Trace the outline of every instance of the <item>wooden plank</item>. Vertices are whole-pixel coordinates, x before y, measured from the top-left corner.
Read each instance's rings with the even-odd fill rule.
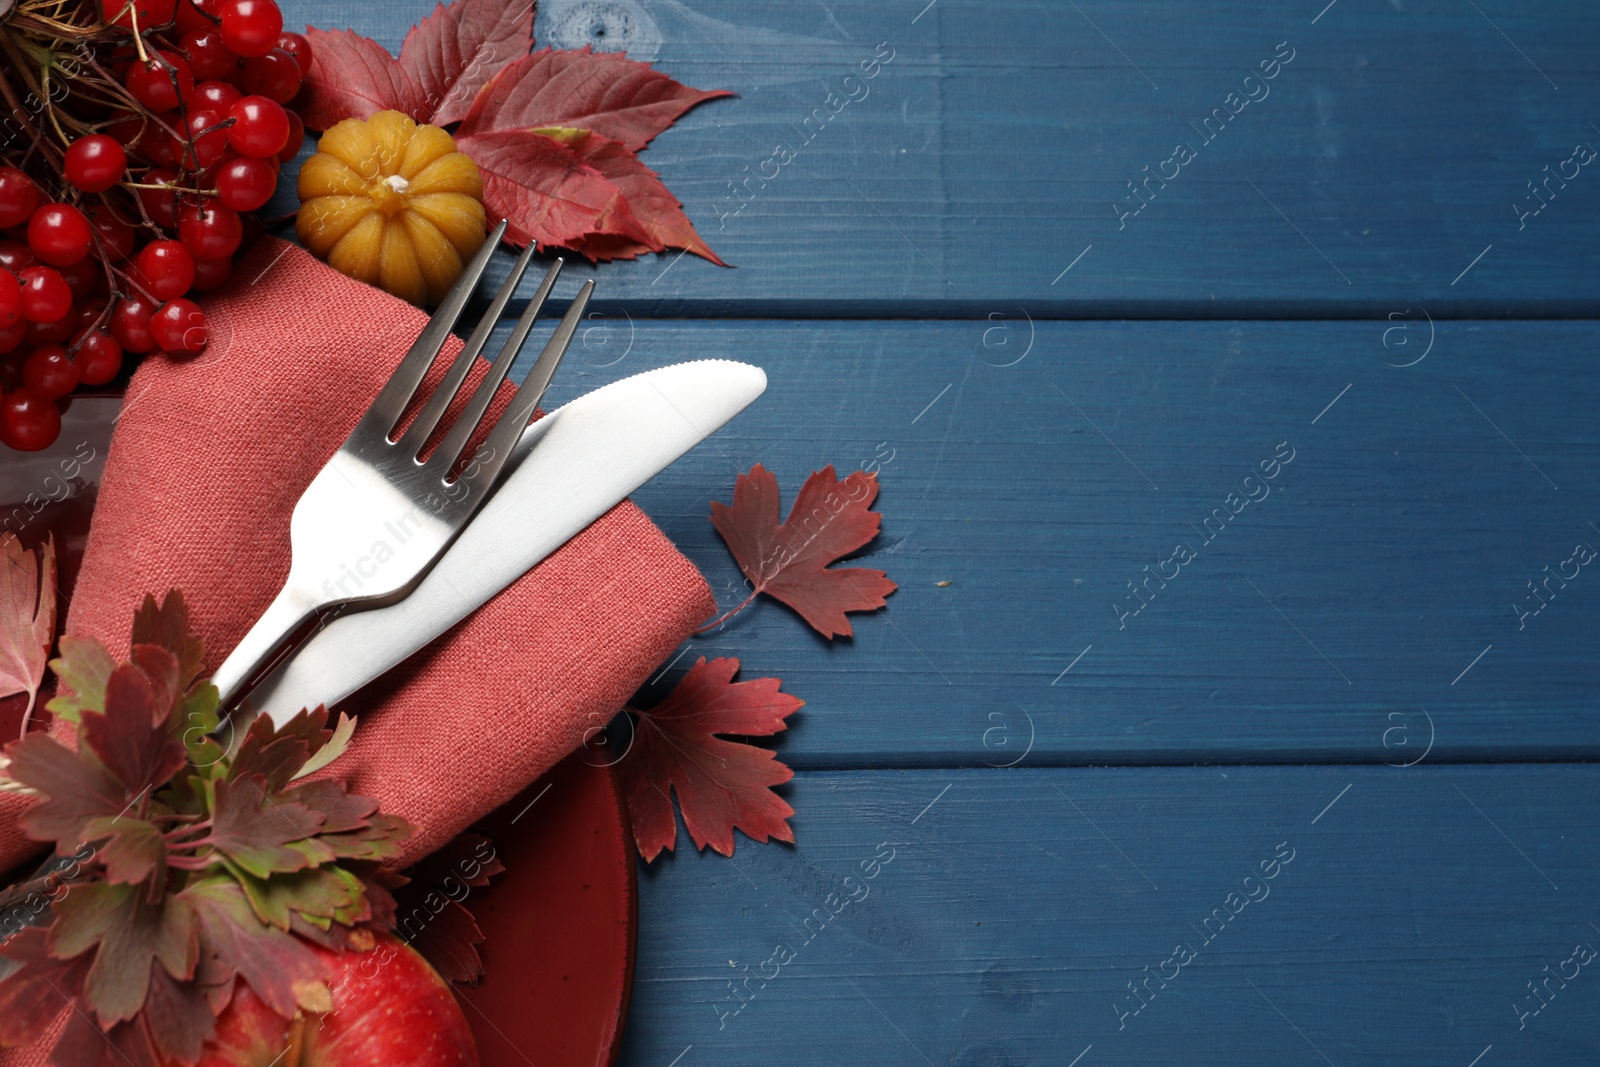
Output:
[[[1155,4],[857,0],[754,8],[734,0],[546,0],[539,13],[541,43],[628,48],[688,83],[741,93],[696,110],[645,154],[733,270],[663,256],[601,269],[601,302],[637,315],[976,316],[1020,303],[1038,317],[1274,317],[1378,315],[1421,302],[1436,315],[1599,315],[1600,191],[1573,146],[1600,144],[1591,111],[1600,10],[1582,0],[1405,6],[1366,0],[1286,5],[1260,0]],[[381,0],[361,5],[285,0],[287,24],[349,25],[393,47],[433,0]],[[890,61],[859,81],[881,44]],[[1245,83],[1266,62],[1274,78]]]
[[[1036,323],[999,319],[970,322],[755,322],[589,319],[551,392],[552,404],[620,376],[693,357],[742,358],[767,368],[768,394],[703,446],[644,488],[635,498],[705,572],[724,607],[744,599],[744,582],[708,521],[708,500],[730,500],[734,475],[760,461],[776,472],[787,501],[814,468],[880,468],[884,530],[863,559],[901,584],[884,614],[856,616],[856,638],[827,645],[784,606],[764,598],[718,633],[691,640],[662,685],[671,684],[698,655],[737,655],[754,675],[777,675],[808,703],[778,747],[795,767],[931,766],[1045,762],[1348,761],[1591,759],[1599,757],[1600,584],[1572,555],[1579,542],[1600,549],[1595,481],[1600,380],[1572,372],[1595,347],[1595,323],[1437,323],[1415,318],[1371,323]],[[1196,556],[1173,564],[1177,544]]]
[[[647,869],[642,880],[640,957],[623,1064],[683,1067],[778,1063],[1001,1064],[1396,1064],[1592,1063],[1600,1052],[1600,998],[1594,963],[1572,961],[1600,949],[1592,902],[1600,884],[1593,856],[1600,773],[1592,766],[1477,766],[1444,768],[1238,767],[801,774],[789,788],[799,846],[739,844],[732,861],[713,854],[671,856]]]

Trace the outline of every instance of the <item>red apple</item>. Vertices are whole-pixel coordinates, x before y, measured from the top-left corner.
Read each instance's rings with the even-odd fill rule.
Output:
[[[323,1016],[304,1016],[289,1023],[271,1011],[241,982],[231,1003],[218,1021],[218,1038],[206,1051],[197,1067],[478,1067],[479,1059],[469,1027],[450,987],[409,945],[385,933],[371,952],[330,955],[335,975],[331,983],[336,1011]]]

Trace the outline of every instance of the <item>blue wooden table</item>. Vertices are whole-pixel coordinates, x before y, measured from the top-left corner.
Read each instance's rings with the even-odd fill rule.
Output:
[[[864,554],[901,584],[886,610],[857,619],[855,639],[826,644],[772,601],[689,645],[662,689],[697,655],[732,654],[808,702],[775,748],[794,769],[795,847],[741,842],[732,860],[681,849],[643,871],[639,968],[623,1063],[635,1067],[864,1062],[913,1065],[1284,1064],[1592,1064],[1600,1060],[1599,752],[1600,528],[1600,386],[1592,369],[1600,307],[1600,9],[1579,0],[1219,0],[1209,5],[1099,0],[839,0],[756,6],[727,0],[543,0],[537,27],[542,43],[627,50],[693,85],[738,91],[683,119],[646,154],[732,271],[675,255],[572,272],[600,279],[599,301],[553,400],[668,362],[714,355],[760,363],[772,380],[764,399],[635,498],[735,604],[745,587],[706,518],[737,472],[763,461],[789,490],[823,464],[880,469],[883,534]],[[426,2],[294,3],[287,21],[351,26],[395,48]],[[840,110],[823,107],[862,60],[878,56],[882,70]],[[836,912],[825,904],[866,863],[871,893]]]

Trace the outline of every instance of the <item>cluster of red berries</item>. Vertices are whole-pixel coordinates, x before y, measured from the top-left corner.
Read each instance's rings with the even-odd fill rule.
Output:
[[[125,354],[200,352],[207,342],[206,315],[189,295],[224,285],[244,236],[243,215],[263,207],[275,192],[280,165],[296,155],[304,138],[304,124],[287,105],[296,95],[311,58],[310,45],[302,35],[283,32],[281,12],[271,0],[102,0],[106,22],[125,32],[96,57],[132,98],[126,107],[104,108],[81,123],[87,130],[59,151],[52,174],[32,152],[26,164],[43,182],[16,166],[0,166],[0,442],[20,451],[45,448],[60,436],[60,401],[80,385],[102,386],[119,376]]]

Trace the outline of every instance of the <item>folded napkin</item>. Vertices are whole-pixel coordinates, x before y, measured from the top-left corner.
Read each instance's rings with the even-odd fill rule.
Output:
[[[213,670],[273,598],[289,571],[289,515],[301,491],[341,443],[427,320],[424,312],[324,266],[295,245],[265,237],[236,267],[230,288],[204,303],[211,323],[211,346],[191,362],[149,357],[133,378],[110,451],[64,632],[97,638],[125,658],[132,615],[144,594],[182,588]],[[637,508],[624,501],[411,660],[341,706],[361,718],[351,748],[334,766],[352,788],[417,826],[400,865],[416,861],[510,799],[580,743],[587,729],[607,722],[656,666],[714,609],[714,599],[699,573]],[[0,871],[40,851],[15,828],[26,800],[0,793]],[[0,1054],[0,1067],[44,1062],[42,1049]],[[461,350],[453,337],[445,355]]]

